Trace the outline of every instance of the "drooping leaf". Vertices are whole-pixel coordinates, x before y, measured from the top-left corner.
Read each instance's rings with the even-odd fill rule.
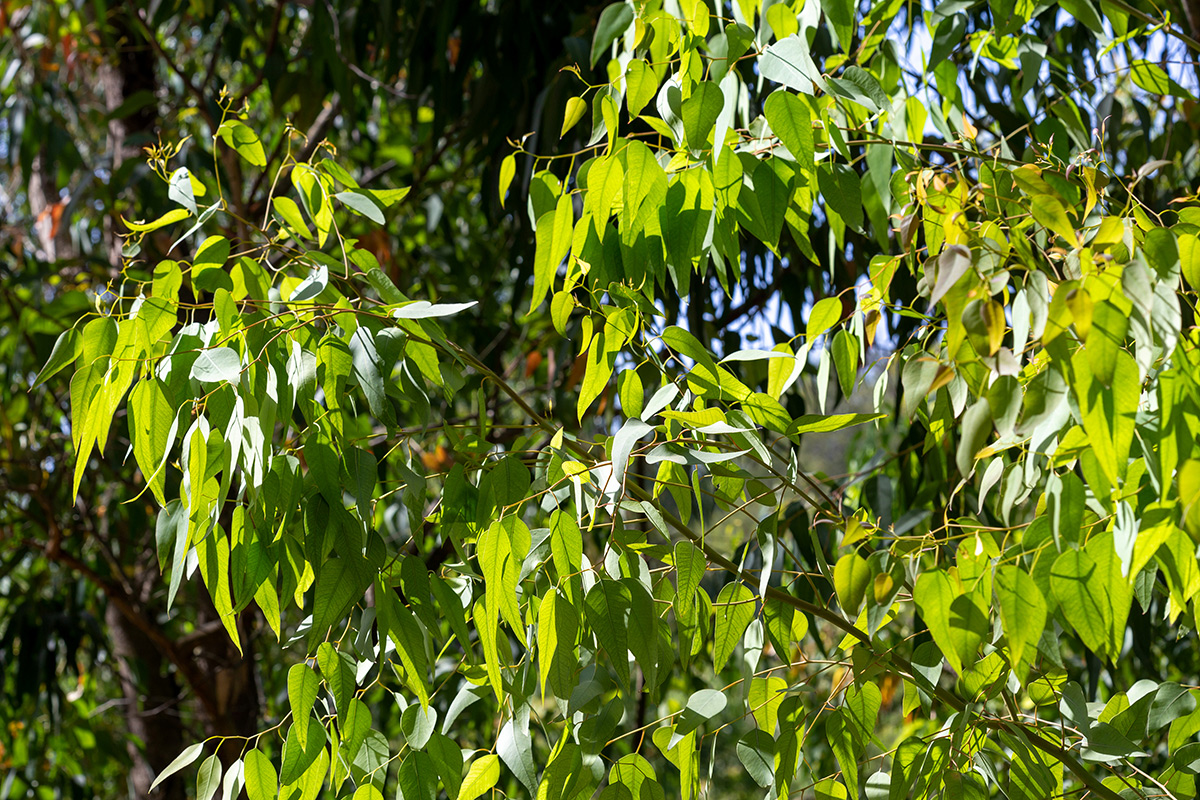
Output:
[[[156,777],[151,786],[151,791],[155,788],[167,778],[182,769],[188,766],[198,758],[202,752],[203,742],[199,742],[189,746],[178,756],[161,772]]]
[[[756,613],[756,604],[753,592],[738,581],[724,585],[714,603],[715,619],[713,663],[716,672],[723,669]]]

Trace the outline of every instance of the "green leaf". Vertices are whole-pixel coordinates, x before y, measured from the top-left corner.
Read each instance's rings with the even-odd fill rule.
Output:
[[[399,202],[409,195],[412,187],[404,187],[402,188],[375,190],[367,190],[367,194],[385,209],[387,209]]]
[[[311,167],[302,164],[292,168],[291,177],[293,185],[301,199],[301,203],[317,231],[318,246],[323,248],[334,223],[332,213],[323,176]]]
[[[649,66],[644,59],[636,58],[630,60],[625,72],[626,86],[626,99],[627,109],[631,118],[639,115],[648,102],[654,98],[658,90],[658,76]]]
[[[630,679],[628,660],[628,616],[632,600],[628,587],[618,581],[601,578],[585,595],[585,616],[600,645],[608,654],[622,686],[628,686]]]
[[[843,328],[838,331],[834,336],[831,349],[840,387],[844,396],[849,397],[853,393],[858,374],[858,366],[859,346],[856,338]]]
[[[705,81],[696,85],[688,99],[683,102],[681,112],[687,146],[695,151],[707,148],[718,117],[724,105],[724,97],[719,85],[710,81]]]
[[[630,419],[640,417],[643,410],[645,397],[643,384],[636,369],[623,370],[618,376],[618,394],[621,401],[622,410],[626,417]]]
[[[228,347],[207,348],[201,351],[192,366],[190,375],[193,379],[206,383],[237,382],[241,369],[241,359],[236,351]]]
[[[1200,236],[1194,233],[1180,233],[1177,237],[1177,245],[1182,275],[1193,290],[1200,288]]]
[[[882,706],[882,692],[874,682],[848,687],[845,696],[845,702],[842,707],[845,722],[853,731],[858,740],[865,743],[875,738],[879,712]]]
[[[258,135],[248,126],[237,120],[225,120],[219,127],[217,133],[227,145],[232,148],[244,159],[251,164],[258,167],[266,167],[267,161],[264,149]]]
[[[127,405],[129,416],[128,420],[131,444],[137,465],[161,506],[166,506],[168,501],[165,490],[165,473],[160,467],[174,436],[175,413],[167,396],[167,387],[161,380],[152,377],[138,382],[131,391]]]
[[[711,689],[703,689],[692,693],[686,703],[677,725],[673,741],[698,728],[699,724],[710,720],[723,712],[727,705],[727,698],[724,692]]]
[[[715,688],[703,688],[699,691],[692,692],[684,708],[685,714],[693,714],[705,721],[710,720],[724,710],[728,700],[725,696],[725,692],[716,691]]]
[[[229,257],[231,246],[229,240],[222,236],[210,236],[203,241],[195,255],[193,265],[198,271],[207,268],[220,268],[225,264]]]
[[[715,615],[713,668],[715,672],[720,672],[724,668],[756,613],[755,597],[749,588],[736,581],[723,586],[714,604]]]
[[[515,154],[510,154],[502,160],[499,172],[499,176],[498,191],[502,209],[505,205],[506,198],[516,172]]]
[[[657,665],[659,658],[658,647],[659,643],[658,618],[653,598],[642,584],[634,579],[625,579],[630,591],[630,609],[627,634],[628,648],[641,668],[644,676],[644,691],[652,691],[657,684]]]
[[[590,214],[592,218],[592,226],[598,239],[604,240],[610,228],[609,223],[613,210],[617,205],[623,189],[625,173],[620,161],[616,156],[609,155],[597,158],[590,162],[590,167],[587,173],[587,191],[584,197],[584,215]]]
[[[997,568],[994,585],[1004,631],[1007,638],[1011,664],[1016,668],[1023,662],[1027,647],[1033,648],[1040,638],[1046,622],[1047,610],[1044,598],[1036,583],[1031,576],[1012,564]]]
[[[370,196],[355,191],[343,191],[333,196],[358,214],[369,219],[378,224],[384,224],[385,219],[380,209]]]
[[[620,758],[613,765],[609,774],[610,783],[626,787],[634,800],[663,800],[663,791],[657,782],[657,777],[653,767],[644,757],[636,753],[631,753]]]
[[[780,89],[769,95],[764,105],[764,114],[773,132],[792,155],[803,171],[809,171],[815,168],[815,148],[811,116],[807,106],[800,98],[784,89]]]
[[[82,335],[76,328],[68,328],[59,335],[49,358],[34,381],[33,388],[38,387],[54,375],[75,361],[83,351]]]
[[[960,474],[965,478],[975,470],[976,456],[986,443],[993,430],[991,412],[991,407],[986,398],[982,398],[971,405],[963,415],[960,427],[960,436],[956,456],[956,461]]]
[[[488,792],[497,784],[500,776],[500,764],[499,757],[494,754],[486,754],[473,761],[464,778],[456,800],[474,800]]]
[[[834,569],[834,587],[843,611],[852,617],[857,614],[872,576],[870,567],[867,561],[856,553],[848,553],[839,558]]]
[[[744,186],[738,196],[738,222],[770,247],[775,248],[778,244],[790,197],[787,185],[777,172],[777,169],[786,170],[785,162],[769,159],[757,163],[753,168],[752,179],[753,189]]]
[[[825,297],[815,303],[809,314],[806,326],[806,341],[811,344],[816,338],[830,329],[841,319],[843,307],[840,299],[836,297]]]
[[[342,185],[355,189],[360,188],[356,179],[341,165],[329,158],[323,158],[317,165],[319,169]]]
[[[210,756],[202,763],[197,776],[197,789],[196,796],[197,800],[212,800],[219,788],[222,770],[219,758],[215,754]]]
[[[503,635],[499,627],[499,612],[496,599],[490,600],[486,595],[475,602],[474,618],[479,639],[484,653],[485,667],[489,681],[498,702],[502,702],[504,698],[504,687],[501,672],[502,664],[500,660],[499,640]]]
[[[272,207],[276,216],[293,232],[311,240],[313,236],[296,203],[286,196],[277,196],[272,199]]]
[[[933,43],[928,54],[926,69],[930,73],[956,49],[964,44],[967,30],[967,15],[960,13],[955,13],[948,16],[943,16],[937,26],[933,36]]]
[[[394,318],[414,320],[442,318],[452,316],[477,305],[479,301],[472,301],[464,303],[455,303],[433,304],[423,300],[407,302],[401,306],[393,309],[391,313]]]
[[[1035,221],[1062,237],[1073,246],[1077,246],[1078,242],[1076,232],[1067,215],[1065,207],[1058,198],[1045,194],[1035,194],[1030,199],[1030,209]]]
[[[851,167],[845,164],[824,162],[818,167],[818,183],[821,194],[828,208],[838,215],[847,226],[855,230],[862,230],[863,215],[861,181],[857,172]]]
[[[517,586],[522,563],[531,546],[531,535],[527,526],[515,516],[508,516],[491,524],[478,539],[477,552],[487,592],[489,604],[496,603],[496,608],[514,632],[523,631],[522,617],[517,596]]]
[[[313,704],[317,696],[320,685],[320,678],[306,663],[298,663],[289,668],[287,681],[289,702],[296,738],[301,748],[306,747],[308,727],[307,721],[310,717]]]
[[[552,295],[551,308],[551,319],[555,329],[561,336],[567,336],[567,325],[570,315],[576,304],[570,293],[563,291],[557,291]]]
[[[402,712],[400,728],[406,742],[412,750],[422,750],[428,742],[436,727],[437,717],[437,711],[432,707],[424,707],[418,704],[409,706]]]
[[[891,104],[879,83],[868,71],[856,66],[850,66],[844,70],[840,78],[829,78],[827,82],[831,92],[858,103],[872,113],[889,108]],[[829,0],[835,3],[839,0]]]
[[[674,351],[691,359],[697,363],[716,371],[716,363],[708,349],[690,332],[683,328],[676,326],[669,326],[662,332],[662,340]]]
[[[593,403],[606,389],[616,362],[616,356],[623,346],[623,338],[606,326],[606,329],[595,334],[585,354],[585,371],[577,403],[577,414],[580,421]]]
[[[780,677],[771,676],[766,678],[752,678],[747,698],[749,708],[759,729],[769,734],[774,735],[778,720],[778,711],[786,695],[787,681]]]
[[[346,719],[356,687],[355,682],[355,661],[351,655],[340,651],[330,642],[323,642],[318,648],[317,659],[328,690],[334,701],[338,714],[339,727],[345,728]]]
[[[243,758],[244,766],[245,789],[249,800],[275,800],[278,793],[278,783],[276,771],[270,760],[260,751],[255,749],[247,752]]]
[[[751,777],[760,787],[767,788],[774,784],[775,741],[771,735],[761,730],[756,729],[745,734],[737,741],[736,748],[739,759]]]
[[[857,5],[853,0],[822,0],[821,5],[836,34],[841,49],[847,54],[851,52],[853,36],[856,25],[855,12]]]
[[[676,543],[673,553],[677,577],[675,604],[676,615],[683,619],[691,619],[695,601],[695,595],[706,572],[708,564],[701,550],[687,540],[682,540]]]
[[[814,94],[814,89],[825,90],[825,82],[812,58],[808,42],[802,34],[796,33],[767,48],[759,59],[759,71],[764,78],[777,82],[788,88],[810,95]]]
[[[1149,93],[1156,95],[1171,95],[1184,99],[1194,99],[1188,91],[1171,79],[1167,73],[1158,65],[1148,61],[1139,59],[1130,62],[1130,76],[1135,84]],[[1086,0],[1074,0],[1074,2],[1086,2]]]
[[[619,36],[623,35],[626,30],[634,21],[633,7],[623,2],[618,2],[605,7],[599,18],[591,47],[590,60],[590,66],[594,67],[604,53]]]
[[[972,663],[988,626],[987,611],[975,596],[975,592],[965,593],[944,570],[931,570],[921,574],[914,587],[913,597],[934,640],[955,672],[961,675],[965,665]]]
[[[935,306],[958,282],[972,268],[972,259],[970,250],[965,245],[952,245],[945,248],[939,256],[936,262],[936,276],[930,298],[930,307]],[[929,263],[927,262],[926,268],[928,276]]]
[[[577,668],[576,643],[579,633],[579,615],[577,609],[567,600],[559,595],[557,589],[551,588],[546,593],[540,605],[537,620],[538,666],[543,698],[548,687],[558,697],[568,697],[575,684],[575,673]]]
[[[582,534],[574,516],[557,508],[550,516],[551,546],[552,557],[560,580],[578,573],[582,567],[582,553],[583,549]]]
[[[297,782],[317,760],[319,755],[324,752],[326,737],[325,729],[316,718],[311,716],[304,720],[294,720],[283,745],[282,763],[279,775],[280,783],[285,785]],[[305,725],[307,729],[305,734],[299,734],[297,728]],[[305,738],[305,743],[300,742],[301,737]]]
[[[518,710],[515,717],[510,719],[502,728],[496,741],[496,749],[499,756],[523,785],[533,794],[537,787],[536,766],[533,760],[533,744],[528,729],[528,718],[529,710],[527,705],[523,710]]]
[[[613,470],[611,482],[614,489],[624,491],[625,474],[631,454],[639,439],[654,430],[652,426],[636,418],[627,420],[613,438],[612,451],[612,464]]]
[[[843,708],[833,710],[825,724],[825,736],[841,770],[843,778],[852,796],[858,797],[859,773],[858,756],[862,747],[861,741],[856,738],[852,726],[846,722]]]
[[[371,728],[371,714],[365,703],[355,697],[350,700],[344,713],[344,723],[339,723],[339,732],[349,760],[353,763]]]
[[[1106,652],[1112,620],[1112,611],[1107,599],[1102,575],[1097,565],[1087,553],[1079,550],[1066,550],[1055,560],[1050,575],[1050,585],[1063,614],[1087,647],[1097,653]]]
[[[1070,361],[1073,377],[1072,388],[1077,399],[1084,429],[1101,469],[1111,485],[1117,486],[1125,474],[1134,433],[1137,410],[1141,394],[1141,381],[1139,369],[1133,357],[1124,349],[1117,349],[1113,354],[1113,371],[1111,389],[1106,388],[1092,373],[1091,360],[1085,349],[1079,349]]]
[[[541,216],[537,222],[534,273],[535,281],[530,306],[530,314],[537,308],[551,288],[559,266],[570,250],[574,220],[574,211],[573,200],[569,194],[565,194],[559,198],[555,209]]]
[[[322,263],[313,267],[303,280],[296,284],[287,298],[289,302],[298,303],[314,299],[324,291],[329,282],[328,267]]]
[[[324,639],[328,632],[343,620],[347,612],[362,599],[370,579],[360,571],[365,564],[352,564],[345,558],[333,558],[326,561],[317,572],[313,605],[312,626],[309,636],[310,646]]]
[[[193,178],[185,167],[180,167],[172,173],[169,180],[168,197],[178,203],[190,212],[191,216],[198,216],[198,209],[196,203],[196,195],[193,186]]]
[[[178,756],[159,774],[151,785],[150,790],[151,792],[163,781],[170,776],[193,763],[200,756],[203,746],[203,741],[189,746]]]
[[[457,743],[441,733],[434,733],[428,743],[427,751],[441,780],[449,798],[456,798],[460,792],[463,776],[463,754]]]
[[[769,395],[761,393],[754,393],[741,402],[746,412],[755,423],[775,432],[785,434],[793,421],[783,405]]]
[[[787,435],[792,436],[806,433],[835,431],[883,418],[885,414],[835,414],[831,415],[804,415],[796,419],[789,427]]]
[[[816,800],[849,800],[850,795],[846,787],[834,778],[824,778],[814,784],[813,790]],[[868,790],[868,797],[872,797]]]
[[[429,754],[413,750],[404,758],[399,770],[397,800],[434,800],[437,793],[438,775]]]
[[[582,119],[587,109],[587,102],[581,97],[571,97],[567,99],[564,112],[564,117],[560,133],[560,139],[563,136]]]

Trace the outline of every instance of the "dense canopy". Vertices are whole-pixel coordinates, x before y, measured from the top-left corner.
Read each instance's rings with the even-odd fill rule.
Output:
[[[5,5],[0,152],[6,171],[0,266],[0,688],[13,714],[0,734],[0,797],[441,798],[920,798],[1195,797],[1199,764],[1200,336],[1194,318],[1200,275],[1200,7],[1170,3],[845,0],[634,0],[603,5],[325,0],[265,5],[164,2],[147,9],[80,2]]]

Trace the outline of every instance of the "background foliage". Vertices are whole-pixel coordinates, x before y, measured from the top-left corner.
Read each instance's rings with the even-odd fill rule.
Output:
[[[1123,3],[825,3],[685,2],[584,7],[456,3],[113,6],[63,3],[4,6],[5,191],[3,551],[0,662],[14,713],[3,734],[4,795],[236,796],[475,797],[485,795],[928,797],[1193,796],[1200,755],[1195,596],[1200,587],[1194,288],[1200,280],[1194,8]]]

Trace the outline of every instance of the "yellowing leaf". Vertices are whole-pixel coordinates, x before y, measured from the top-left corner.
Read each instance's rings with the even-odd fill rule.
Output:
[[[509,188],[515,176],[516,167],[515,160],[515,154],[510,154],[502,160],[499,172],[499,183],[498,188],[501,207],[504,207]]]
[[[122,217],[122,222],[132,231],[139,233],[143,233],[153,231],[184,219],[188,218],[189,214],[188,209],[176,208],[149,223],[133,222],[126,220]]]

